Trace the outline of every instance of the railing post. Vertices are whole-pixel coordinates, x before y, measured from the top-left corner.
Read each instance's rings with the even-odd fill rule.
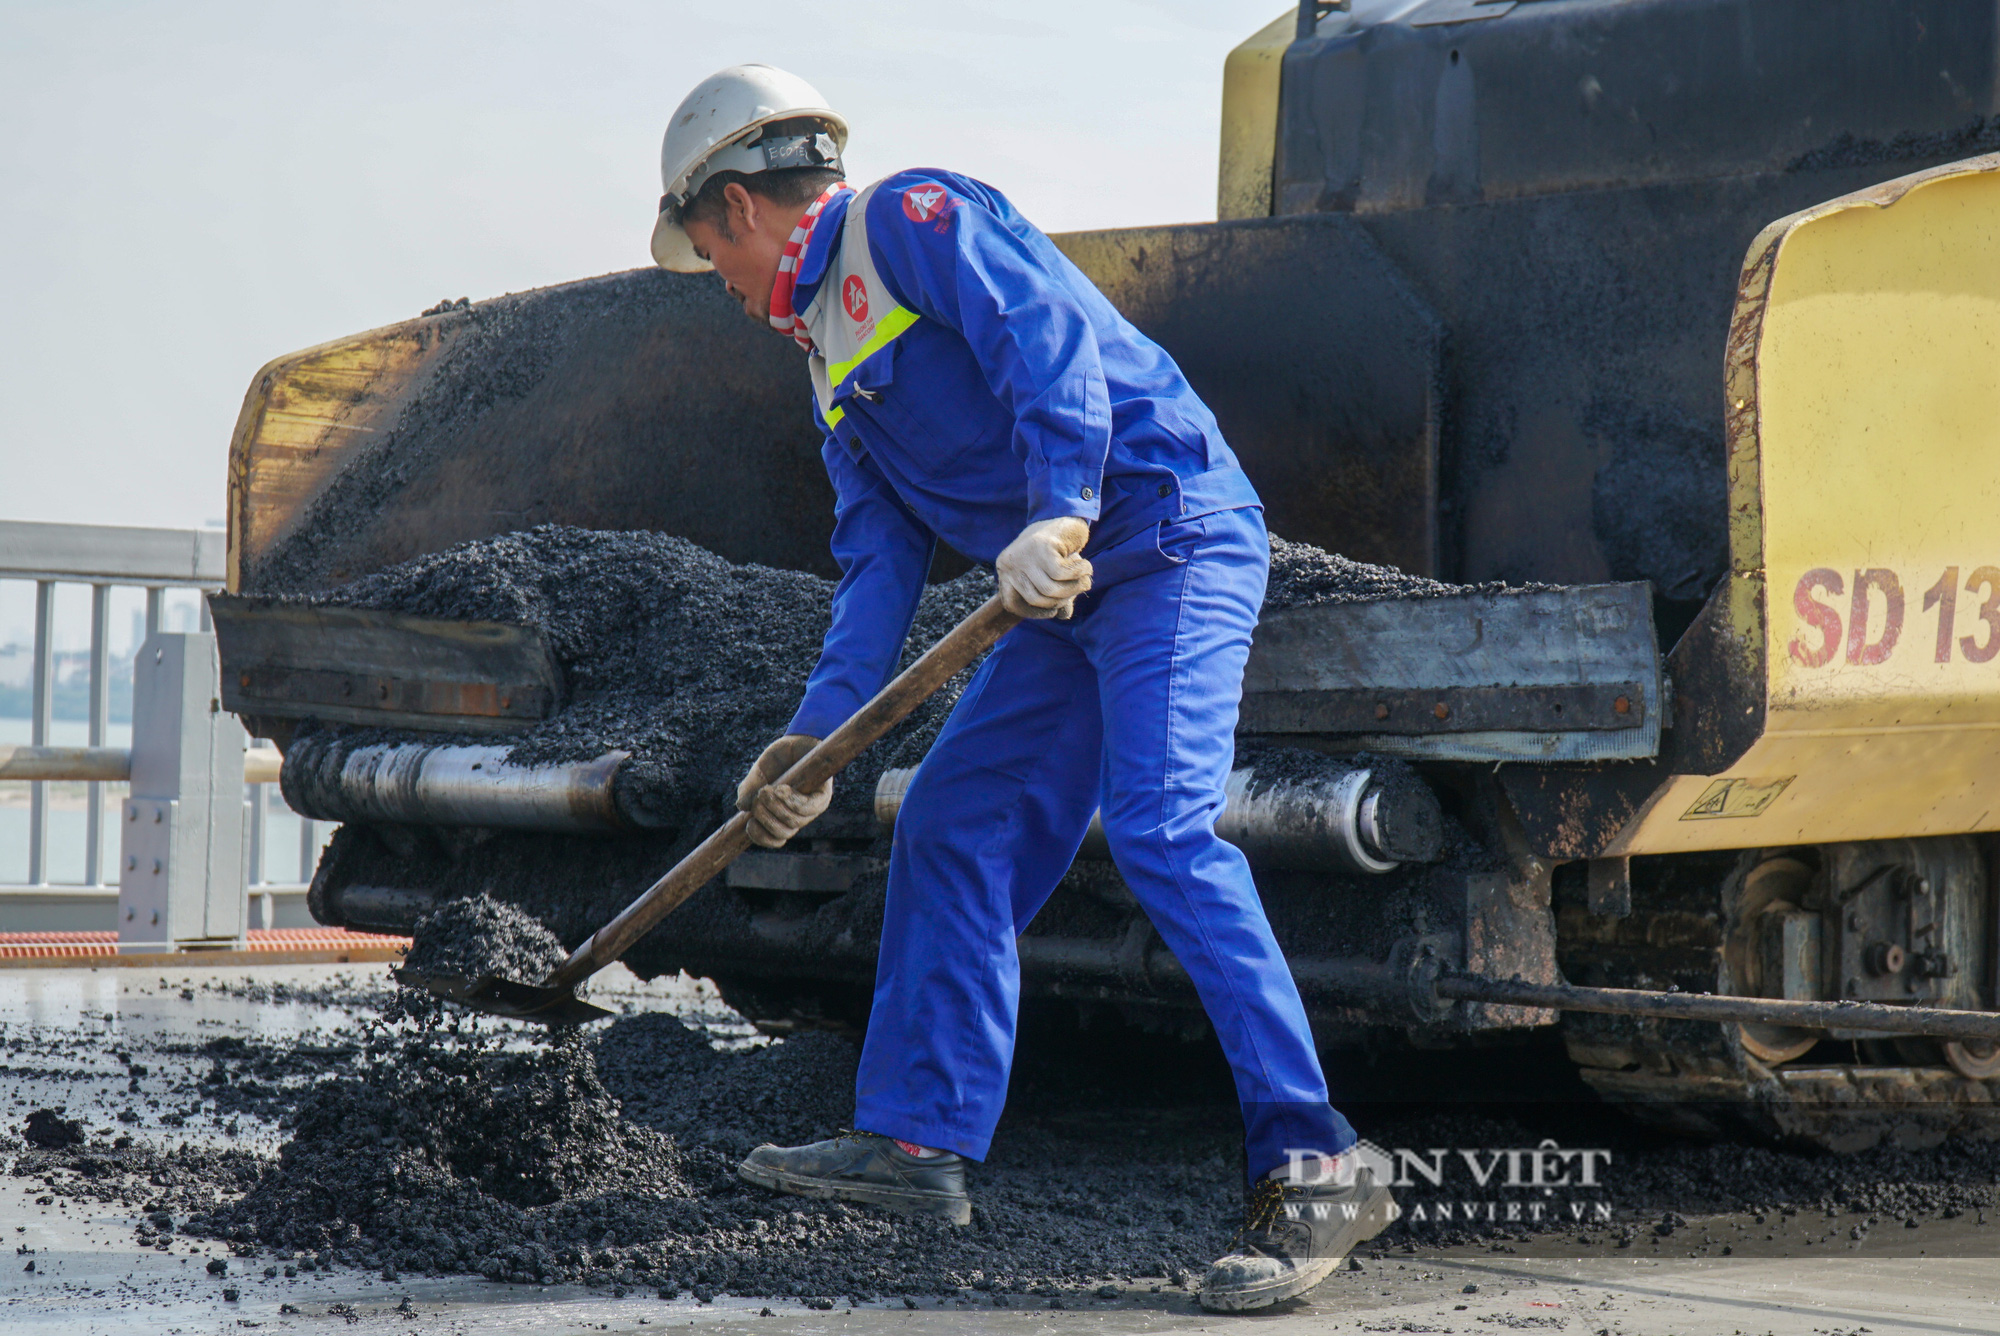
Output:
[[[120,947],[131,950],[139,944],[222,945],[243,938],[247,916],[245,805],[243,801],[244,731],[236,717],[220,710],[215,639],[211,633],[158,633],[148,636],[135,660],[131,792],[121,815]]]
[[[248,927],[270,929],[275,927],[275,896],[264,883],[262,860],[262,832],[265,800],[263,784],[245,784],[246,792],[255,796],[247,797],[243,805],[246,824],[245,838],[246,862],[246,894],[250,908]]]
[[[310,885],[316,870],[317,856],[317,836],[316,821],[300,813],[299,880]]]
[[[108,721],[109,687],[108,637],[109,585],[92,584],[92,599],[89,673],[88,746],[103,747]],[[84,884],[95,887],[104,884],[101,862],[103,835],[103,784],[91,781],[87,788],[86,850]]]
[[[248,808],[248,864],[246,870],[246,883],[253,888],[264,884],[267,880],[265,873],[265,845],[268,798],[263,783],[247,783],[246,787]]]
[[[37,580],[33,653],[30,743],[36,746],[48,745],[52,719],[53,691],[53,605],[54,581]],[[35,781],[30,785],[29,884],[39,886],[48,884],[48,851],[49,817],[47,782]]]
[[[247,842],[248,862],[246,879],[252,901],[251,928],[270,929],[275,927],[275,896],[267,889],[266,862],[267,856],[268,784],[260,783],[246,783]]]

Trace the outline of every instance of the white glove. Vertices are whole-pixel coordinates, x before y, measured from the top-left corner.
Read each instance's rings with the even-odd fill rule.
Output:
[[[788,734],[767,746],[738,787],[737,809],[750,814],[747,834],[752,843],[767,848],[779,848],[828,808],[834,790],[830,778],[814,791],[802,794],[789,785],[774,782],[816,745],[819,739],[806,735]]]
[[[1029,524],[998,556],[996,563],[1000,595],[1007,611],[1024,618],[1070,618],[1075,598],[1091,589],[1092,566],[1078,554],[1089,539],[1089,523],[1078,517],[1062,517]]]

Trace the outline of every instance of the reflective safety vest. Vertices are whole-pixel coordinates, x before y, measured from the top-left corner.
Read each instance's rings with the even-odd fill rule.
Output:
[[[860,364],[911,328],[922,317],[895,302],[873,263],[867,238],[866,219],[868,205],[880,182],[865,187],[848,205],[842,241],[830,257],[814,298],[801,316],[816,349],[809,357],[809,368],[819,409],[830,431],[845,414],[835,401],[844,397],[843,388]]]

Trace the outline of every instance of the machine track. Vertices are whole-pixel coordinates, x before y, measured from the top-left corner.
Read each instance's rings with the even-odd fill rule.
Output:
[[[1603,918],[1558,889],[1558,955],[1565,976],[1576,983],[1769,996],[1900,998],[1968,1009],[1991,1007],[1990,873],[1973,839],[1945,838],[1634,860],[1634,912],[1625,918]],[[1710,1139],[1750,1138],[1850,1153],[1885,1144],[1915,1151],[1951,1138],[2000,1139],[2000,1069],[1992,1052],[1932,1040],[1576,1014],[1564,1019],[1564,1040],[1586,1083],[1637,1120],[1660,1130]],[[1919,967],[1899,944],[1847,941],[1847,935],[1890,933],[1898,922],[1959,954]],[[1903,967],[1856,973],[1821,968],[1872,953],[1877,964]],[[1811,945],[1788,974],[1774,944],[1802,938]],[[1791,925],[1764,920],[1793,915]]]

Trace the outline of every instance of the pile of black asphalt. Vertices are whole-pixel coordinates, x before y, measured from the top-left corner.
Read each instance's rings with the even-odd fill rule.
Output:
[[[1306,544],[1294,543],[1273,535],[1270,540],[1271,560],[1263,611],[1403,599],[1428,599],[1468,593],[1500,593],[1511,588],[1505,584],[1455,585],[1390,567],[1361,562]]]
[[[543,632],[565,678],[565,700],[553,715],[508,739],[514,760],[525,764],[587,760],[616,749],[630,754],[615,782],[616,801],[633,828],[618,838],[347,824],[336,835],[321,863],[316,898],[333,885],[415,886],[448,900],[487,892],[530,911],[572,947],[618,912],[732,813],[736,785],[764,746],[788,730],[829,622],[834,583],[810,574],[732,563],[679,538],[644,532],[612,533],[548,526],[452,547],[311,597],[316,602],[518,624]],[[882,771],[919,763],[971,674],[961,673],[846,768],[835,784],[834,805],[815,832],[856,834],[864,845],[879,837],[871,802]],[[310,723],[288,749],[286,794],[296,808],[313,812],[312,777],[337,775],[350,748],[400,735]],[[991,573],[975,571],[923,591],[902,658],[905,666],[992,595]],[[703,911],[697,902],[628,953],[627,962],[645,976],[680,967],[671,939]]]
[[[642,828],[668,828],[715,815],[763,746],[783,733],[798,706],[829,622],[834,583],[811,574],[731,563],[680,538],[644,532],[604,532],[545,526],[450,547],[309,597],[311,602],[525,626],[544,633],[566,679],[566,700],[554,715],[509,738],[512,760],[525,764],[592,759],[614,749],[630,752],[616,786],[621,811]],[[1266,609],[1498,590],[1504,586],[1455,586],[1274,538]],[[836,811],[865,811],[882,770],[917,765],[963,690],[969,671],[948,683],[886,738],[850,765],[837,788]],[[978,569],[923,591],[903,651],[904,667],[992,595],[992,574]],[[321,767],[333,770],[348,745],[382,738],[378,731],[335,727]]]
[[[222,1036],[184,1054],[119,1052],[131,1085],[88,1110],[35,1109],[23,1120],[10,1172],[64,1196],[130,1208],[140,1244],[164,1250],[213,1239],[265,1274],[360,1267],[389,1276],[466,1273],[522,1284],[584,1282],[609,1289],[771,1298],[1089,1304],[1104,1286],[1188,1290],[1237,1225],[1243,1169],[1229,1079],[1212,1038],[1191,1042],[1034,1013],[1027,1017],[1007,1115],[989,1158],[973,1174],[976,1208],[969,1228],[767,1193],[735,1178],[737,1160],[762,1140],[791,1145],[841,1133],[851,1119],[854,1042],[826,1031],[735,1049],[670,1014],[642,1011],[593,1029],[547,1030],[472,1017],[406,989],[359,1010],[345,1044]],[[1607,1119],[1584,1095],[1552,1089],[1560,1045],[1455,1061],[1452,1102],[1413,1102],[1411,1073],[1385,1069],[1372,1079],[1358,1054],[1329,1054],[1328,1074],[1363,1134],[1382,1147],[1449,1147],[1490,1176],[1477,1193],[1501,1207],[1488,1218],[1406,1219],[1370,1247],[1370,1255],[1554,1237],[1588,1248],[1716,1247],[1708,1226],[1687,1226],[1704,1209],[1751,1219],[1804,1217],[1857,1243],[1886,1219],[1906,1229],[1995,1211],[2000,1145],[1956,1139],[1926,1150],[1879,1149],[1849,1157],[1669,1141]],[[533,918],[488,899],[451,903],[421,924],[409,959],[428,969],[539,974],[561,960],[563,945]],[[1565,1145],[1602,1147],[1595,1196],[1614,1206],[1611,1220],[1529,1212],[1551,1194],[1495,1163],[1554,1134]],[[193,1123],[227,1118],[279,1128],[275,1154],[193,1140]],[[141,1115],[138,1094],[155,1074],[138,1057],[188,1073],[161,1093],[193,1097],[191,1106]],[[19,1036],[10,1045],[18,1070],[77,1067],[82,1054],[42,1054]],[[1426,1198],[1420,1181],[1402,1199],[1412,1209]]]
[[[488,974],[520,981],[538,981],[566,959],[567,951],[542,923],[487,896],[481,895],[450,901],[419,920],[411,945],[402,958],[402,967],[419,975],[456,975],[474,980]],[[400,994],[397,1001],[407,1005],[412,999]]]
[[[615,784],[620,811],[639,828],[669,830],[714,819],[762,748],[783,733],[800,700],[829,622],[834,583],[811,574],[730,562],[681,538],[645,532],[605,532],[545,526],[451,547],[310,597],[315,603],[400,611],[450,619],[498,621],[542,631],[563,672],[566,699],[552,716],[508,738],[513,761],[526,764],[594,759],[613,749],[631,753]],[[962,674],[849,767],[836,793],[842,809],[864,810],[882,769],[919,762],[970,674]],[[906,665],[993,593],[991,574],[975,571],[925,591],[911,626],[903,661]],[[379,731],[334,728],[318,766],[335,770],[347,746],[387,736]],[[310,793],[287,791],[309,805]]]
[[[521,625],[543,632],[563,672],[567,696],[557,712],[508,739],[516,762],[580,762],[616,749],[630,753],[614,784],[618,805],[635,829],[616,838],[348,824],[338,831],[322,863],[316,896],[339,884],[422,888],[445,899],[488,893],[530,911],[572,947],[626,906],[732,812],[736,784],[766,744],[786,731],[818,656],[836,586],[812,574],[731,563],[680,538],[644,532],[605,532],[547,526],[457,545],[307,597],[313,602]],[[970,669],[949,682],[837,778],[833,807],[814,827],[815,836],[846,840],[846,852],[886,858],[887,842],[873,815],[873,795],[883,771],[918,765],[970,678]],[[1266,610],[1368,600],[1440,597],[1469,589],[1369,564],[1274,538]],[[735,928],[735,906],[711,890],[702,892],[628,953],[627,963],[644,976],[697,964],[699,954],[680,939],[716,942]],[[308,724],[288,749],[286,796],[300,810],[314,812],[311,776],[336,776],[351,748],[398,735],[337,725]],[[977,569],[923,591],[902,655],[905,666],[992,595],[993,575]],[[814,928],[829,940],[873,940],[884,886],[879,868],[863,875]],[[1295,768],[1325,763],[1265,750],[1265,763]]]
[[[1187,1278],[1226,1238],[1240,1200],[1225,1107],[1144,1120],[1118,1138],[1031,1131],[994,1159],[972,1227],[773,1195],[739,1182],[733,1167],[759,1141],[801,1142],[839,1134],[850,1120],[856,1051],[850,1040],[822,1032],[731,1052],[669,1014],[637,1013],[600,1028],[551,1030],[479,1019],[407,989],[365,1020],[346,1061],[261,1103],[287,1135],[269,1160],[234,1149],[86,1144],[55,1111],[39,1111],[24,1130],[44,1142],[12,1166],[68,1194],[122,1203],[142,1213],[144,1242],[193,1237],[225,1241],[236,1255],[278,1268],[365,1268],[389,1275],[469,1273],[520,1283],[586,1282],[709,1298],[721,1293],[805,1300],[972,1293],[1079,1295],[1110,1280]],[[426,969],[544,972],[562,958],[562,946],[533,919],[489,900],[455,902],[421,924],[409,960]],[[227,1052],[236,1071],[254,1066],[253,1046],[237,1041]],[[1121,1173],[1137,1143],[1150,1155],[1144,1174]]]
[[[1082,1306],[1100,1292],[1160,1289],[1186,1296],[1240,1223],[1241,1136],[1226,1070],[1211,1038],[1189,1041],[1108,1026],[1065,1029],[1046,1014],[1026,1017],[1008,1110],[986,1162],[973,1168],[974,1218],[969,1228],[766,1193],[734,1178],[734,1163],[758,1142],[795,1143],[839,1133],[850,1120],[856,1051],[851,1039],[816,1031],[755,1047],[732,1047],[666,1013],[638,1012],[583,1031],[547,1032],[448,1013],[422,995],[355,1012],[356,1032],[342,1053],[290,1057],[287,1041],[229,1036],[206,1076],[183,1055],[129,1054],[149,1091],[176,1060],[200,1112],[178,1121],[113,1115],[124,1095],[9,1120],[8,1171],[56,1197],[121,1205],[135,1217],[137,1242],[169,1252],[226,1243],[228,1273],[366,1269],[392,1277],[467,1273],[519,1284],[584,1283],[611,1292],[780,1299],[819,1306],[838,1300]],[[1495,1201],[1492,1219],[1404,1220],[1363,1252],[1364,1261],[1453,1246],[1571,1248],[1579,1255],[1721,1254],[1726,1242],[1778,1230],[1801,1255],[1867,1245],[1867,1233],[1961,1230],[1951,1248],[1993,1249],[1963,1229],[1995,1214],[2000,1145],[1957,1137],[1921,1151],[1881,1147],[1849,1157],[1665,1138],[1623,1122],[1564,1086],[1560,1043],[1454,1058],[1451,1080],[1433,1089],[1356,1051],[1326,1054],[1337,1099],[1371,1143],[1487,1165],[1483,1188],[1449,1165],[1442,1194],[1417,1181],[1397,1191],[1407,1210],[1440,1198]],[[485,969],[507,959],[546,965],[560,948],[533,925],[488,907],[442,926],[456,962]],[[1593,1191],[1507,1183],[1506,1154],[1548,1142],[1603,1148]],[[275,1153],[194,1138],[195,1123],[225,1117],[280,1130]],[[83,1054],[43,1052],[16,1035],[15,1068],[75,1067]],[[1609,1221],[1531,1209],[1579,1196],[1610,1202]],[[257,1070],[289,1074],[234,1104],[222,1095]],[[507,939],[492,957],[468,954],[482,922]]]

